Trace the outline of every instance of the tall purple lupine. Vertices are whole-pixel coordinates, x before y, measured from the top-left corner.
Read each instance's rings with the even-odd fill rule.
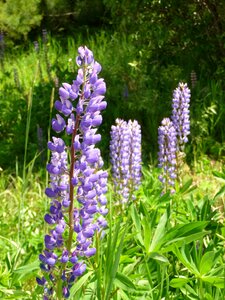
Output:
[[[70,137],[70,144],[66,145],[65,141],[59,137],[54,137],[47,143],[51,153],[51,160],[47,167],[50,177],[50,185],[46,190],[46,194],[51,200],[49,212],[45,216],[45,221],[52,227],[45,237],[45,249],[39,257],[41,262],[40,266],[45,275],[41,278],[37,278],[38,284],[44,286],[44,299],[60,299],[69,297],[69,290],[78,277],[82,275],[86,269],[85,258],[94,255],[96,250],[93,244],[93,237],[96,232],[100,233],[107,224],[104,217],[107,213],[105,194],[107,190],[107,172],[102,170],[103,162],[100,151],[95,145],[101,140],[101,135],[97,133],[97,128],[102,122],[101,111],[105,109],[107,104],[103,99],[106,91],[105,80],[97,78],[102,66],[94,60],[93,53],[86,46],[78,48],[78,54],[76,61],[79,68],[77,77],[72,84],[64,83],[59,90],[60,99],[55,102],[55,107],[59,112],[52,121],[52,129],[58,133],[63,132]]]
[[[134,197],[131,193],[138,188],[140,184],[141,180],[141,130],[140,126],[136,120],[127,122],[118,118],[116,121],[116,126],[113,125],[111,129],[110,154],[112,167],[112,172],[115,189],[117,193],[119,199],[119,203],[125,203],[129,200],[131,196],[134,200]]]
[[[188,88],[186,83],[179,83],[178,87],[174,90],[173,94],[172,107],[172,116],[171,118],[174,126],[177,133],[177,143],[178,151],[183,151],[184,145],[188,140],[188,136],[190,133],[190,113],[189,109],[190,103],[190,89]]]
[[[159,151],[158,153],[159,167],[162,168],[162,173],[159,177],[159,179],[162,183],[163,187],[163,192],[165,192],[169,191],[174,194],[175,190],[174,188],[176,176],[176,154],[177,144],[176,131],[173,125],[173,124],[169,118],[164,118],[162,121],[161,125],[158,129],[158,137]]]
[[[178,87],[174,90],[173,94],[172,107],[172,115],[171,117],[172,121],[168,118],[163,119],[162,123],[158,130],[158,137],[159,151],[158,155],[159,161],[159,165],[163,170],[163,171],[159,178],[163,185],[164,191],[170,190],[172,194],[176,191],[174,189],[175,179],[180,182],[180,171],[184,155],[183,151],[184,149],[184,145],[188,140],[188,136],[190,133],[190,114],[189,110],[190,102],[190,91],[186,83],[179,83]]]

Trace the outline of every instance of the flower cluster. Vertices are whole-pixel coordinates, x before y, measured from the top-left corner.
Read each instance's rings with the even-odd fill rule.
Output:
[[[187,86],[187,84],[181,83],[179,83],[178,87],[174,90],[172,104],[172,116],[171,118],[174,126],[177,133],[177,137],[178,141],[177,144],[179,151],[184,149],[183,148],[185,143],[187,143],[188,139],[187,137],[190,133],[190,118],[189,114],[190,114],[189,110],[190,102],[190,90]]]
[[[47,143],[51,153],[51,160],[47,167],[50,177],[50,186],[45,190],[46,194],[51,200],[49,212],[45,216],[45,220],[52,228],[45,237],[45,249],[39,257],[44,276],[37,279],[38,284],[44,286],[44,299],[68,298],[70,289],[77,277],[81,276],[86,269],[85,258],[95,254],[96,249],[93,245],[93,238],[96,232],[100,232],[108,225],[104,217],[107,213],[105,194],[107,190],[107,172],[102,170],[103,162],[100,151],[95,145],[101,140],[101,135],[97,133],[97,128],[102,122],[101,111],[105,109],[107,104],[103,99],[106,91],[105,80],[97,78],[102,66],[94,60],[93,53],[86,46],[78,48],[78,54],[76,61],[79,68],[77,77],[72,84],[64,83],[59,90],[59,99],[55,103],[55,107],[59,112],[52,121],[52,128],[56,133],[65,132],[69,137],[70,143],[68,146],[61,137],[54,137]]]
[[[141,181],[141,130],[140,126],[136,120],[132,121],[130,120],[127,122],[118,118],[116,121],[116,126],[113,125],[111,128],[111,132],[110,153],[112,168],[112,172],[114,183],[120,203],[126,203],[129,199],[133,190],[138,189]]]
[[[159,167],[162,168],[162,173],[159,177],[159,179],[162,183],[164,188],[164,192],[170,191],[171,193],[175,193],[174,187],[176,176],[176,145],[177,141],[176,136],[176,131],[173,125],[173,124],[169,118],[164,118],[161,123],[161,125],[158,129],[158,137],[159,151],[158,153]]]
[[[180,171],[177,167],[182,165],[182,161],[184,156],[183,149],[184,151],[184,145],[188,140],[188,136],[190,133],[190,118],[189,114],[190,98],[190,91],[186,84],[182,83],[179,83],[178,87],[174,90],[172,104],[172,113],[171,120],[167,118],[163,119],[162,123],[158,130],[158,135],[159,151],[158,155],[159,159],[159,165],[163,170],[162,174],[158,177],[163,184],[164,190],[168,191],[169,189],[173,193],[175,192],[174,188],[175,179],[180,180]]]

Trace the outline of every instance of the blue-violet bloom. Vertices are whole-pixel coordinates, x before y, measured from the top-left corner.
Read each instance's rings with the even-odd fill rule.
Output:
[[[175,186],[176,172],[176,152],[177,144],[176,131],[173,125],[173,122],[168,118],[164,118],[162,121],[161,125],[158,129],[158,139],[159,151],[158,153],[159,167],[162,168],[162,172],[160,176],[159,175],[159,179],[162,183],[163,187],[163,193],[169,191],[172,193],[175,193],[174,184]]]
[[[130,120],[127,122],[121,119],[116,119],[116,125],[111,127],[110,155],[112,167],[112,172],[115,189],[116,193],[118,197],[119,203],[126,203],[130,198],[135,199],[133,192],[139,188],[141,181],[141,161],[142,163],[141,154],[141,128],[136,120],[132,121]]]
[[[63,133],[69,136],[64,140],[62,134],[58,137],[52,137],[52,141],[48,141],[48,148],[51,152],[51,159],[47,166],[47,170],[50,175],[50,183],[45,192],[51,200],[49,212],[45,216],[45,221],[50,227],[49,233],[44,237],[45,247],[43,253],[39,255],[40,266],[44,274],[41,278],[37,278],[37,283],[44,287],[44,299],[68,298],[70,294],[70,289],[76,279],[84,273],[86,269],[85,257],[89,257],[95,255],[96,249],[93,245],[93,238],[96,233],[102,234],[102,229],[108,225],[104,217],[108,211],[106,207],[107,202],[105,194],[107,190],[107,172],[102,170],[103,162],[100,151],[95,145],[101,140],[101,135],[97,132],[97,128],[102,122],[101,112],[108,105],[104,99],[106,88],[105,81],[97,76],[101,70],[101,65],[94,60],[93,53],[86,47],[79,47],[76,62],[79,68],[76,79],[71,84],[63,83],[59,90],[59,99],[54,103],[58,112],[52,122],[52,129],[57,133]],[[69,145],[64,142],[70,140]]]

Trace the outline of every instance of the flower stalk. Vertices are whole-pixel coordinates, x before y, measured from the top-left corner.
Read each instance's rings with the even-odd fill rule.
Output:
[[[107,172],[102,170],[103,165],[100,150],[94,146],[101,140],[101,135],[97,133],[97,128],[102,122],[101,111],[105,109],[107,104],[104,98],[106,87],[104,80],[97,77],[102,68],[94,59],[92,51],[86,47],[79,47],[76,62],[79,68],[77,76],[72,84],[64,83],[59,90],[59,99],[54,104],[59,113],[52,120],[52,129],[57,133],[63,133],[70,137],[70,143],[67,147],[65,140],[59,137],[52,137],[52,141],[48,141],[48,147],[51,152],[51,160],[47,165],[47,169],[50,175],[50,186],[45,190],[46,194],[51,200],[49,212],[45,216],[45,220],[51,228],[49,232],[45,237],[45,250],[39,256],[41,269],[45,275],[37,279],[37,283],[44,287],[44,300],[65,299],[69,297],[71,285],[86,271],[86,259],[96,254],[96,249],[93,245],[93,240],[96,232],[101,234],[107,223],[104,217],[108,212],[106,206],[107,200],[104,194],[107,192]]]

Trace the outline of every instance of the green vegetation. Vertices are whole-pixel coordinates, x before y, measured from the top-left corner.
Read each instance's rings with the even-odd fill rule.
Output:
[[[216,166],[217,171],[212,174],[213,166],[208,166],[208,170],[199,174],[188,171],[183,186],[172,198],[167,194],[161,197],[161,192],[157,168],[143,168],[144,177],[141,188],[138,192],[136,201],[126,207],[115,207],[113,194],[110,190],[108,195],[110,211],[108,215],[109,226],[101,243],[96,236],[97,255],[88,261],[88,270],[77,282],[71,290],[71,299],[219,299],[223,299],[225,294],[224,285],[225,275],[224,252],[224,237],[225,233],[224,220],[224,173],[221,169],[221,165]],[[0,216],[2,232],[1,243],[0,298],[5,299],[41,299],[41,289],[36,285],[35,277],[40,274],[38,256],[43,246],[43,237],[45,230],[43,217],[48,205],[48,201],[43,191],[45,186],[43,176],[28,173],[24,181],[19,177],[13,177],[2,172],[0,179],[0,193],[2,201]],[[24,202],[21,207],[21,196]],[[200,169],[202,165],[196,165]]]
[[[71,82],[75,75],[75,58],[78,46],[87,44],[103,67],[102,73],[107,85],[107,109],[103,114],[103,124],[100,129],[102,140],[100,146],[106,166],[110,169],[109,160],[109,132],[117,117],[125,119],[137,119],[142,128],[143,166],[143,180],[135,201],[127,207],[115,207],[112,182],[107,196],[109,200],[108,228],[102,241],[96,236],[97,255],[88,261],[88,270],[71,289],[71,299],[160,300],[194,300],[225,299],[225,220],[224,216],[225,172],[224,166],[225,146],[225,102],[224,83],[225,5],[223,0],[196,1],[98,0],[71,1],[49,0],[15,1],[0,1],[0,163],[0,194],[1,198],[0,217],[1,232],[0,247],[0,299],[42,299],[41,290],[34,279],[39,273],[38,255],[43,250],[43,238],[46,230],[43,218],[50,204],[44,193],[48,180],[45,169],[49,156],[46,145],[51,133],[50,125],[54,102],[58,97],[58,89],[63,82]],[[182,185],[172,197],[168,194],[161,196],[161,186],[158,179],[157,158],[157,129],[162,119],[171,114],[172,91],[180,81],[187,82],[191,90],[191,133],[186,149],[186,162],[183,166]],[[43,36],[42,29],[47,29],[48,34]]]

